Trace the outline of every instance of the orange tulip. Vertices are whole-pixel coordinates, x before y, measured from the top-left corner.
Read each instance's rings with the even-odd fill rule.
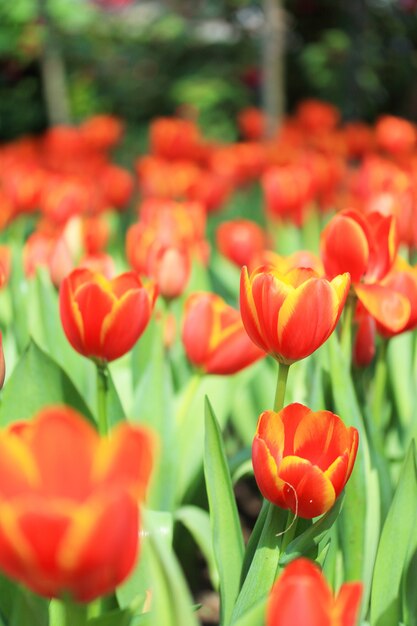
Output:
[[[255,344],[282,363],[290,364],[311,354],[326,341],[335,328],[340,317],[350,286],[350,278],[348,273],[336,277],[331,281],[321,278],[311,269],[297,268],[285,274],[281,274],[272,266],[260,266],[249,275],[246,266],[242,270],[241,278],[240,305],[243,323],[249,336]]]
[[[385,115],[380,117],[377,121],[375,129],[376,141],[379,147],[390,154],[394,155],[409,155],[415,147],[417,134],[414,125],[409,121],[399,117],[389,115]]]
[[[100,360],[111,361],[120,357],[130,350],[141,335],[149,321],[156,296],[154,284],[143,285],[137,274],[133,272],[127,272],[109,281],[103,275],[95,273],[87,269],[76,269],[62,281],[60,292],[60,315],[65,334],[72,347],[82,355]]]
[[[355,210],[345,210],[333,217],[322,232],[321,241],[321,253],[326,275],[331,278],[343,272],[350,272],[353,284],[361,280],[368,283],[382,279],[388,273],[394,262],[398,245],[396,234],[395,219],[391,216],[385,216],[377,212],[369,213],[365,215]]]
[[[327,276],[332,277],[343,271],[350,272],[355,293],[367,311],[389,332],[396,333],[404,329],[410,318],[410,305],[407,299],[398,291],[385,284],[385,278],[396,260],[398,244],[395,221],[392,215],[385,216],[377,212],[368,213],[364,215],[354,210],[346,210],[335,216],[328,224],[322,233],[321,244],[322,259]]]
[[[310,519],[323,514],[331,508],[342,491],[351,474],[356,456],[358,444],[358,431],[352,427],[347,428],[338,416],[328,411],[320,411],[314,412],[302,404],[292,403],[279,412],[267,411],[261,413],[252,447],[252,461],[256,481],[263,496],[278,507],[290,510],[299,517]]]
[[[206,373],[223,375],[232,374],[246,367],[264,356],[264,352],[254,346],[246,334],[238,311],[226,304],[222,298],[212,293],[199,292],[191,295],[186,302],[182,334],[182,338],[187,356],[192,364]]]
[[[268,602],[266,626],[353,626],[357,623],[362,593],[362,584],[358,582],[344,583],[335,598],[318,566],[314,563],[304,558],[298,558],[287,566],[272,588]]]
[[[78,601],[89,601],[110,592],[127,577],[135,563],[138,549],[139,512],[137,504],[145,495],[151,471],[153,458],[153,440],[145,429],[124,424],[117,426],[110,439],[102,439],[80,414],[67,407],[50,407],[42,410],[29,422],[16,423],[0,432],[0,568],[11,578],[23,583],[36,593],[44,596],[61,598],[66,594]]]

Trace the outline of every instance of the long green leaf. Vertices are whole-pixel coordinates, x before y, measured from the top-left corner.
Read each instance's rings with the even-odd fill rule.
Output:
[[[222,623],[225,626],[230,622],[234,604],[238,594],[240,575],[243,559],[244,547],[241,529],[228,466],[219,425],[210,404],[207,398],[205,416],[205,437],[204,470],[212,523],[213,547],[219,573]]]
[[[201,551],[207,563],[211,582],[214,588],[217,589],[219,582],[219,577],[216,564],[214,557],[211,535],[211,522],[209,514],[204,510],[196,506],[189,505],[182,507],[175,512],[175,519],[182,523],[186,527]]]
[[[376,559],[373,579],[371,601],[371,626],[391,626],[398,623],[401,618],[400,592],[411,541],[415,533],[417,520],[417,479],[415,457],[415,447],[414,441],[410,447],[401,472],[397,488],[382,531]]]
[[[152,596],[149,626],[199,626],[193,609],[192,599],[188,589],[180,566],[170,546],[151,530],[149,535],[150,557],[152,576]]]

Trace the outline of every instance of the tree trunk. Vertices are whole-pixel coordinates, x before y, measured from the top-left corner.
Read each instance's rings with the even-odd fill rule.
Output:
[[[45,29],[45,39],[40,58],[40,65],[44,99],[46,107],[49,126],[70,123],[70,110],[67,89],[67,84],[64,63],[59,44],[59,40],[49,16],[46,4],[46,0],[38,0],[39,15]]]
[[[264,21],[262,71],[262,93],[263,107],[266,117],[266,138],[272,138],[281,124],[285,111],[285,36],[286,26],[285,13],[282,0],[263,0],[264,14]]]

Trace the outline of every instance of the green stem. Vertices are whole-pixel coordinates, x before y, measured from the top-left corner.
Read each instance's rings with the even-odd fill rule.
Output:
[[[196,393],[199,387],[203,376],[202,372],[196,372],[189,380],[185,389],[182,395],[176,415],[176,422],[178,427],[181,427],[183,424],[189,411],[191,405]]]
[[[253,558],[235,605],[232,617],[232,623],[269,592],[275,579],[279,561],[280,554],[279,541],[279,535],[284,528],[285,521],[285,511],[277,507],[271,503],[267,503],[267,508],[263,510],[264,523],[256,549],[253,554]]]
[[[288,511],[288,515],[287,519],[286,528],[282,535],[282,539],[280,551],[284,553],[286,549],[294,537],[296,532],[297,524],[298,519],[292,511]]]
[[[107,435],[108,431],[107,400],[107,395],[109,382],[108,379],[108,372],[107,363],[103,362],[96,362],[97,372],[97,412],[99,433],[103,436]]]
[[[87,611],[88,605],[80,604],[68,599],[63,600],[63,622],[62,626],[87,626]]]
[[[284,406],[285,394],[287,382],[288,374],[290,366],[289,364],[279,363],[278,375],[276,389],[274,405],[274,411],[279,412]]]
[[[340,342],[342,352],[346,359],[346,361],[350,366],[352,358],[352,349],[353,341],[352,332],[355,308],[356,308],[357,299],[355,294],[351,292],[348,296],[346,302],[344,309]]]
[[[387,352],[388,340],[383,339],[379,347],[376,365],[372,403],[372,414],[373,422],[379,433],[384,426],[385,426],[384,413],[386,394],[386,389],[388,373],[387,356]]]

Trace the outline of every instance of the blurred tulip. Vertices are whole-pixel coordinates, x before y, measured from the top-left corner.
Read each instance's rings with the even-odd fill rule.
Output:
[[[332,592],[318,566],[314,563],[304,558],[299,558],[289,563],[274,585],[270,593],[267,610],[266,626],[355,626],[358,621],[362,592],[362,584],[358,582],[351,582],[343,584],[335,597]]]
[[[279,412],[267,411],[261,413],[252,447],[252,460],[256,482],[263,496],[272,503],[284,509],[290,509],[294,514],[304,518],[310,519],[323,514],[331,508],[342,491],[351,474],[356,456],[358,444],[358,431],[352,427],[347,428],[338,416],[328,411],[320,411],[314,412],[302,404],[294,403],[287,406]]]
[[[265,196],[266,210],[269,215],[274,218],[288,219],[298,226],[302,225],[305,216],[305,212],[313,197],[313,183],[311,173],[307,167],[297,163],[267,169],[261,180],[263,191]]]
[[[376,352],[375,340],[376,336],[376,325],[375,321],[372,317],[359,301],[355,313],[355,322],[356,330],[353,347],[353,361],[356,366],[361,367],[367,367],[374,359]]]
[[[165,118],[156,118],[150,125],[150,141],[151,153],[159,157],[170,160],[185,159],[194,160],[200,158],[202,140],[198,129],[193,121],[179,118]]]
[[[3,348],[3,344],[2,335],[0,331],[0,389],[2,389],[4,384],[6,372],[6,367],[4,353]]]
[[[0,246],[0,288],[8,283],[11,271],[11,265],[12,255],[10,247],[4,244]]]
[[[80,128],[81,133],[88,144],[94,149],[104,151],[108,150],[116,145],[121,139],[123,132],[123,122],[118,118],[112,115],[101,114],[93,116],[84,121]]]
[[[267,237],[265,231],[257,224],[251,220],[241,219],[236,219],[221,223],[217,229],[216,236],[216,242],[220,253],[240,268],[244,265],[250,265],[252,260],[255,255],[260,255],[266,247],[267,241]]]
[[[126,578],[134,566],[138,551],[139,523],[138,501],[143,500],[148,484],[153,462],[153,439],[145,429],[122,423],[113,432],[111,438],[102,439],[80,414],[67,407],[50,407],[42,410],[30,421],[15,423],[0,432],[0,567],[10,578],[24,584],[41,596],[61,598],[66,594],[78,601],[87,602],[110,592]]]
[[[198,292],[189,296],[185,305],[182,338],[186,354],[190,362],[205,373],[210,374],[226,375],[236,373],[266,355],[261,350],[255,347],[248,337],[242,324],[239,312],[225,303],[220,296],[210,293]]]
[[[149,276],[154,279],[158,288],[158,293],[167,300],[175,299],[183,293],[190,277],[191,269],[191,263],[189,254],[184,248],[171,246],[172,247],[161,247],[149,260]]]
[[[284,274],[279,273],[273,266],[261,266],[253,271],[250,276],[246,267],[242,268],[240,295],[240,305],[243,323],[249,336],[254,343],[281,363],[290,364],[311,354],[326,341],[335,328],[340,317],[350,286],[350,278],[348,273],[336,277],[331,281],[321,278],[312,269],[298,268]]]
[[[111,361],[120,357],[130,350],[142,334],[150,319],[156,296],[154,284],[143,285],[137,274],[133,272],[124,273],[110,281],[100,274],[94,273],[87,269],[76,269],[62,281],[60,292],[60,312],[63,328],[69,342],[76,351],[85,356],[102,361]]]
[[[262,110],[255,107],[248,107],[239,112],[238,118],[238,126],[244,139],[251,141],[259,141],[264,137],[265,125],[265,118]]]
[[[335,129],[340,119],[340,111],[333,105],[326,102],[314,99],[305,99],[298,105],[296,113],[296,120],[307,136],[310,134],[314,135],[323,133],[327,133]]]
[[[378,119],[375,128],[375,133],[377,145],[383,150],[395,156],[399,155],[410,154],[415,147],[416,143],[416,129],[412,123],[402,118],[390,115],[384,115]]]

